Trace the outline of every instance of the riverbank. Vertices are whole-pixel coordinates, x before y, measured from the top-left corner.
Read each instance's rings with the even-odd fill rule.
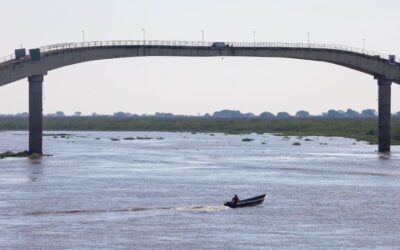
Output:
[[[269,120],[255,119],[226,119],[204,118],[173,118],[173,119],[149,117],[129,117],[125,118],[111,117],[103,117],[45,117],[43,122],[44,130],[59,131],[153,131],[176,132],[193,132],[238,134],[241,133],[278,133],[287,136],[329,136],[345,137],[376,144],[378,131],[376,118],[368,119],[337,119],[315,118],[300,119],[296,118],[286,119],[273,119]],[[25,117],[2,117],[0,120],[0,130],[28,130],[28,119]],[[392,145],[400,145],[400,119],[392,119]]]

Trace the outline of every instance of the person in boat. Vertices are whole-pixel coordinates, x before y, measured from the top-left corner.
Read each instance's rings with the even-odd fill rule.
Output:
[[[235,194],[235,195],[232,199],[232,201],[235,205],[239,203],[240,201],[239,197]]]

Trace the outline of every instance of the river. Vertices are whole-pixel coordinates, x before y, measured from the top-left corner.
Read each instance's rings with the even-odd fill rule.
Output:
[[[64,132],[70,134],[62,136],[57,132],[46,132],[44,139],[44,152],[53,155],[34,160],[23,158],[9,158],[0,160],[0,249],[7,249],[303,249],[391,249],[400,248],[400,146],[393,147],[392,157],[378,157],[376,146],[343,138],[311,137],[303,138],[278,136],[267,134],[233,135],[150,132]],[[10,150],[19,151],[26,150],[28,143],[28,132],[9,132],[0,132],[0,152]],[[222,206],[223,202],[231,199],[235,193],[242,199],[267,193],[264,205],[252,208],[232,209]],[[245,137],[255,140],[248,142],[241,141]],[[123,140],[129,136],[136,140]]]

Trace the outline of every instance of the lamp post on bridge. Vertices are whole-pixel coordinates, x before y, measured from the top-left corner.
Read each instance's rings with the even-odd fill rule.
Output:
[[[365,49],[365,45],[366,39],[365,38],[361,39],[363,40],[363,48],[362,52],[364,53]]]
[[[253,29],[252,33],[253,31],[253,39],[254,47],[256,47],[256,33]]]
[[[310,32],[307,32],[307,36],[308,40],[307,39],[308,43],[308,47],[310,47]]]
[[[82,32],[82,39],[84,43],[85,41],[85,31],[84,30],[80,31]]]
[[[201,30],[202,36],[202,46],[204,46],[204,30],[203,29]]]
[[[145,46],[146,43],[146,32],[144,28],[140,29],[142,30],[143,40]]]

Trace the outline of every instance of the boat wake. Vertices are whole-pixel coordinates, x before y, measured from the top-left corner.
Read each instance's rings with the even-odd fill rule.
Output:
[[[212,205],[196,205],[192,206],[170,207],[158,207],[150,208],[134,207],[122,209],[87,209],[77,210],[55,211],[40,211],[28,213],[24,214],[26,215],[35,216],[56,215],[83,214],[107,213],[126,212],[137,212],[161,210],[165,210],[183,212],[219,212],[228,209],[226,206],[218,205],[220,206]]]
[[[223,211],[228,209],[228,207],[221,205],[218,206],[214,205],[206,205],[202,206],[187,206],[172,208],[172,210],[181,211],[185,211],[206,212],[218,212]]]

